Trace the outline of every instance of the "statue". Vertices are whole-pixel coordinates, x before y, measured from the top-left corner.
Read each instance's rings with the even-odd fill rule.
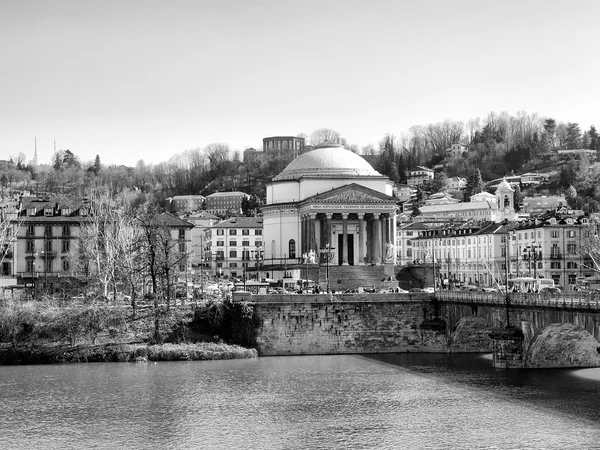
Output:
[[[316,263],[315,258],[315,253],[313,249],[310,249],[308,255],[308,260],[309,264],[314,264]]]
[[[395,246],[390,242],[386,242],[386,260],[394,260],[395,258]]]
[[[308,257],[306,252],[302,254],[302,260],[303,264],[307,264],[308,262]]]

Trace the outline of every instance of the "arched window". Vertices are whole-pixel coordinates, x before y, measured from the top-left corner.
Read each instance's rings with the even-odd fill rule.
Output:
[[[278,257],[277,252],[277,248],[276,241],[274,240],[272,240],[271,245],[271,257]]]
[[[296,244],[294,239],[291,239],[289,242],[289,257],[292,258],[296,258]]]

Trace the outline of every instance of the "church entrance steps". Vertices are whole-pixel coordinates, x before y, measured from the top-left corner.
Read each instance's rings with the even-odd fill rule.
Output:
[[[330,289],[334,291],[344,291],[348,289],[355,289],[359,287],[373,287],[378,288],[383,285],[383,280],[390,278],[395,282],[394,273],[394,265],[388,265],[362,266],[359,265],[351,266],[329,266],[329,281]],[[325,290],[327,283],[327,267],[322,265],[319,272],[319,285]]]

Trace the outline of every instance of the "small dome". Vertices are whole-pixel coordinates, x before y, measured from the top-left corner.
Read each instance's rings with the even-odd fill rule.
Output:
[[[304,176],[317,175],[325,177],[330,176],[345,176],[349,177],[362,176],[371,176],[382,177],[380,173],[373,169],[371,165],[362,157],[336,144],[327,144],[327,147],[321,147],[301,155],[295,159],[278,175],[272,181],[292,180],[300,178]]]
[[[497,188],[497,191],[509,191],[514,192],[514,190],[510,184],[509,184],[505,178],[504,178]]]

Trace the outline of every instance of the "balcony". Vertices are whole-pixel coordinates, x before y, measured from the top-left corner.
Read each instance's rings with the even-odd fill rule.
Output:
[[[559,252],[551,252],[550,255],[550,259],[562,259],[563,257],[563,255]]]

